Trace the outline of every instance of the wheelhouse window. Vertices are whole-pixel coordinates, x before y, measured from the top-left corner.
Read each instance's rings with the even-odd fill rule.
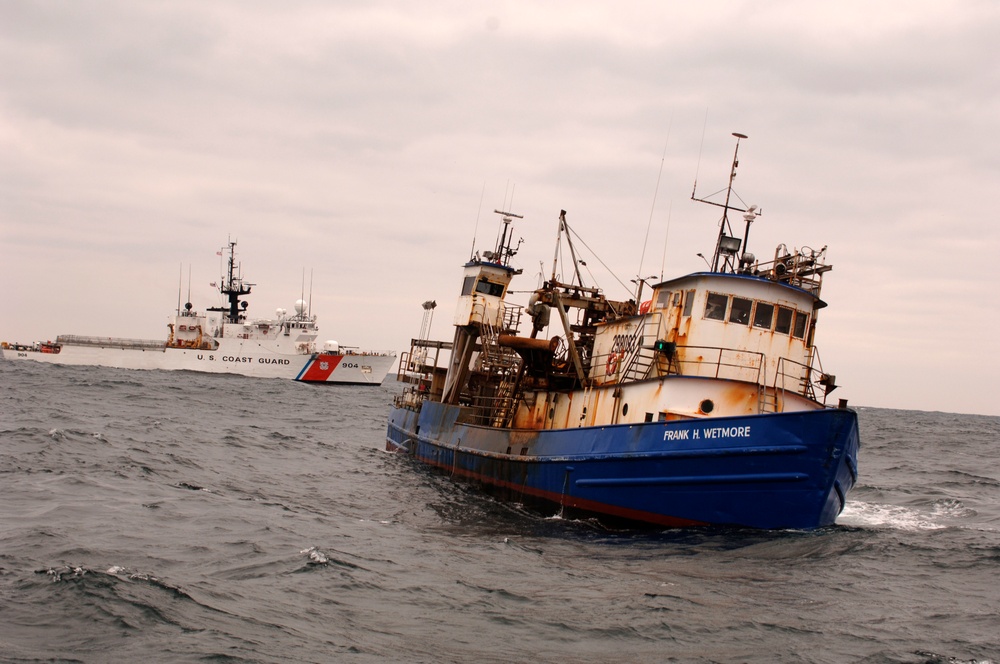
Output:
[[[500,297],[504,292],[504,285],[492,282],[485,279],[482,279],[476,284],[475,291],[481,294]]]
[[[691,316],[693,308],[695,290],[688,290],[686,293],[686,298],[684,304],[683,312],[683,316]]]
[[[786,335],[790,334],[794,311],[789,308],[779,306],[775,328],[775,332]]]
[[[463,283],[462,296],[466,296],[471,295],[476,280],[476,276],[466,276]]]
[[[734,296],[729,316],[729,322],[745,325],[749,323],[751,310],[753,301],[749,299],[737,297]]]
[[[774,311],[774,305],[762,302],[757,302],[754,312],[753,323],[753,327],[768,330],[770,330],[773,319]]]
[[[671,291],[667,290],[660,290],[657,297],[656,306],[657,309],[661,309],[665,308],[669,305],[670,301]]]
[[[771,330],[773,325],[774,332],[786,335],[791,334],[794,338],[805,339],[808,332],[809,314],[787,307],[740,297],[713,293],[709,293],[707,297],[704,318],[714,320],[726,321],[742,325],[751,325],[755,328],[763,330]],[[686,291],[684,305],[685,316],[693,307],[694,291]],[[678,292],[675,297],[682,294]]]
[[[793,332],[793,337],[803,339],[805,338],[806,326],[808,318],[808,315],[799,311],[795,311],[795,318]]]
[[[705,313],[703,318],[715,320],[725,320],[725,318],[728,302],[728,296],[714,293],[709,293],[707,297]]]

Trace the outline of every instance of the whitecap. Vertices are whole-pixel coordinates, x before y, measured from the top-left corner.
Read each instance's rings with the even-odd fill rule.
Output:
[[[80,578],[87,574],[88,570],[82,567],[74,567],[67,565],[57,568],[51,568],[46,570],[46,574],[51,577],[53,582],[59,582],[69,578]]]
[[[322,552],[315,547],[310,547],[300,551],[300,554],[308,554],[310,560],[315,563],[320,564],[326,564],[328,561],[328,557]]]
[[[869,527],[883,527],[913,531],[934,530],[943,529],[948,526],[937,523],[923,514],[915,510],[901,506],[850,501],[836,521],[839,525]]]
[[[936,516],[940,516],[956,518],[967,518],[976,516],[977,512],[975,510],[965,506],[961,500],[953,499],[941,499],[935,502],[932,513]]]

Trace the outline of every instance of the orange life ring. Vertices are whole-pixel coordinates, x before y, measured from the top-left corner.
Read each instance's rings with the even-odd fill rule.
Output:
[[[620,360],[620,353],[611,352],[613,353],[609,353],[608,358],[606,364],[606,375],[612,375],[617,373],[618,368]]]

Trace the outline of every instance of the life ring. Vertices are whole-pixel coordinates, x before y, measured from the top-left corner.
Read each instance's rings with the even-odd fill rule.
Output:
[[[608,355],[608,358],[606,364],[606,375],[612,375],[617,373],[620,360],[620,354],[613,352]]]

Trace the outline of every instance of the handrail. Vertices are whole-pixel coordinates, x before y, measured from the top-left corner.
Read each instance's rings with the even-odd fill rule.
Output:
[[[704,376],[714,378],[742,380],[758,384],[763,389],[768,388],[767,356],[761,352],[727,347],[682,345],[675,347],[666,375]],[[815,386],[824,373],[817,349],[813,347],[808,361],[804,363],[785,357],[778,357],[773,385],[774,390],[779,393],[790,392],[814,400],[816,392]],[[620,383],[642,380],[645,376],[632,375],[648,347],[639,345],[615,373]],[[609,352],[593,357],[596,365],[618,362],[618,353]],[[698,357],[692,357],[693,353],[700,353]]]
[[[681,367],[695,365],[701,367],[706,365],[715,367],[713,378],[726,378],[741,379],[731,374],[749,370],[757,374],[755,378],[748,382],[754,382],[762,385],[764,381],[764,373],[766,366],[766,356],[761,352],[723,347],[699,346],[677,346],[676,351],[676,363]],[[717,356],[714,361],[701,357],[697,359],[686,359],[692,350],[715,351]],[[705,375],[701,372],[679,371],[685,375]],[[756,359],[756,361],[739,362],[740,356],[745,356],[749,359]],[[727,371],[732,369],[736,372]]]
[[[817,381],[813,378],[817,373],[821,378],[825,375],[819,356],[818,349],[813,346],[809,364],[803,363],[784,357],[779,358],[775,376],[774,390],[782,392],[789,391],[799,394],[815,401],[815,385]],[[786,379],[799,387],[793,390],[785,386]],[[794,365],[792,369],[788,369],[785,365]]]
[[[141,348],[157,350],[162,350],[167,346],[167,341],[108,337],[103,337],[72,335],[58,335],[56,341],[58,344],[82,346],[92,346],[122,348]]]
[[[623,364],[624,365],[619,375],[623,377],[627,380],[633,372],[638,361],[642,354],[642,341],[645,335],[647,326],[654,317],[658,319],[661,315],[660,312],[656,312],[644,318],[641,324],[637,325],[635,330],[630,337],[628,346],[631,350],[628,357]],[[659,320],[657,320],[657,330],[659,326]],[[633,376],[632,381],[638,378]]]
[[[594,372],[594,367],[605,366],[606,370],[612,365],[616,368],[613,373],[617,378],[617,382],[624,382],[640,380],[646,375],[638,375],[640,360],[644,358],[650,359],[650,365],[655,359],[655,355],[650,355],[643,352],[650,350],[649,346],[644,346],[642,342],[652,327],[653,331],[651,336],[654,340],[658,337],[662,319],[662,313],[658,311],[647,316],[643,322],[636,327],[629,337],[626,351],[612,351],[591,357],[589,363],[589,371],[592,378],[599,377]],[[644,367],[648,373],[649,364]],[[612,375],[606,371],[605,376]]]
[[[469,423],[482,426],[501,427],[506,426],[513,403],[511,395],[502,394],[498,396],[477,396],[471,402],[472,412],[463,420]]]

